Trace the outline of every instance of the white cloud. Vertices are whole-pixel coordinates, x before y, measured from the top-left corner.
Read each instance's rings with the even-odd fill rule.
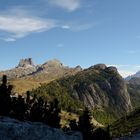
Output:
[[[13,42],[17,40],[13,38],[12,38],[3,38],[1,39],[7,42]]]
[[[54,20],[44,19],[39,18],[32,16],[27,15],[29,14],[22,14],[22,16],[18,13],[13,13],[10,15],[5,13],[3,14],[0,13],[0,38],[4,40],[5,41],[16,41],[16,39],[25,37],[26,36],[32,33],[43,32],[43,31],[47,31],[55,27],[56,27],[56,22]]]
[[[74,11],[80,7],[80,0],[49,0],[50,3],[57,6],[65,9],[69,11]]]
[[[95,25],[96,27],[96,23],[73,23],[75,22],[71,23],[73,22],[66,24],[67,25],[62,25],[61,28],[63,29],[67,29],[73,31],[81,31],[90,29],[94,27]]]

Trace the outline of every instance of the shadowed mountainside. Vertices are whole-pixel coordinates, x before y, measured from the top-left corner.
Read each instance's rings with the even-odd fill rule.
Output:
[[[53,81],[48,84],[43,84],[38,88],[32,91],[32,92],[37,94],[39,96],[43,96],[47,98],[49,98],[53,96],[58,98],[60,103],[61,104],[64,100],[64,95],[69,97],[80,102],[94,110],[97,114],[99,113],[104,114],[102,113],[107,112],[110,114],[115,117],[121,116],[131,111],[132,110],[132,106],[129,94],[127,90],[127,86],[124,80],[119,74],[116,68],[114,67],[107,67],[106,65],[102,64],[98,64],[82,71],[81,71],[74,75],[64,77],[57,80]]]

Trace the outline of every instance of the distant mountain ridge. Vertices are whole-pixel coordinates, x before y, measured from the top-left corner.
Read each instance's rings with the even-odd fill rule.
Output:
[[[136,72],[136,73],[125,78],[125,80],[129,81],[130,80],[133,78],[140,78],[140,71]]]
[[[83,69],[79,66],[77,66],[73,68],[67,67],[69,66],[64,66],[59,60],[55,59],[50,60],[44,63],[39,65],[35,65],[32,59],[33,58],[24,58],[26,59],[21,59],[16,67],[9,70],[1,71],[0,72],[0,77],[1,79],[3,75],[7,75],[8,79],[12,85],[14,85],[15,92],[22,93],[27,92],[25,91],[30,90],[39,86],[41,82],[42,83],[49,83],[49,82],[62,77],[69,75],[73,75],[78,72],[82,70]]]
[[[9,79],[12,79],[24,77],[37,74],[44,73],[44,74],[47,73],[58,73],[58,76],[60,72],[61,74],[63,70],[64,71],[67,73],[70,70],[79,71],[83,69],[80,66],[75,68],[70,68],[63,65],[60,61],[56,59],[50,60],[46,62],[43,64],[39,65],[35,65],[32,60],[32,58],[25,58],[20,60],[18,65],[14,68],[9,70],[4,71],[0,71],[0,77],[5,74],[6,75],[7,75]]]

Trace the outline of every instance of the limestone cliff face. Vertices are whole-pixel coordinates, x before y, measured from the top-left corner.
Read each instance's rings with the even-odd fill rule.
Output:
[[[68,134],[65,133],[61,130],[53,128],[43,124],[44,123],[26,122],[21,122],[17,120],[9,118],[4,117],[0,117],[0,140],[82,140],[82,136],[80,132],[72,132]]]
[[[28,75],[31,74],[37,70],[37,68],[34,64],[31,58],[25,58],[27,59],[22,59],[20,60],[18,65],[14,68],[9,70],[4,71],[0,71],[0,77],[2,77],[2,75],[5,75],[3,74],[7,75],[8,79],[13,79],[23,77]]]
[[[20,67],[26,67],[24,68],[30,67],[34,67],[35,66],[32,60],[32,58],[25,58],[27,59],[22,59],[20,60],[18,65],[17,68]]]
[[[111,110],[115,112],[119,112],[120,114],[124,114],[132,110],[132,107],[130,98],[129,94],[127,90],[127,86],[125,81],[124,80],[120,75],[115,67],[108,67],[102,64],[101,65],[97,65],[89,68],[90,69],[86,69],[72,77],[66,78],[68,79],[63,79],[61,85],[67,88],[65,85],[67,84],[71,86],[70,87],[67,91],[72,97],[81,101],[87,106],[88,106],[93,109],[104,109]],[[70,82],[68,84],[67,80],[68,81]],[[72,79],[73,80],[68,80],[70,79]]]
[[[117,109],[120,110],[121,113],[126,112],[128,113],[129,112],[132,110],[132,106],[129,93],[128,94],[126,82],[124,81],[122,77],[118,74],[117,75],[110,78],[109,80],[110,86],[111,84],[111,89],[109,93],[110,93],[112,100],[112,104],[114,107],[115,105]]]

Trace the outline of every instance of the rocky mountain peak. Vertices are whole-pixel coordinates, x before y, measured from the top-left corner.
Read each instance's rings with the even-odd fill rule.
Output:
[[[112,66],[108,67],[104,70],[107,72],[115,73],[118,74],[118,71],[116,67]]]
[[[82,70],[82,67],[79,65],[75,67],[75,70],[80,71]]]
[[[32,58],[24,58],[26,59],[22,59],[20,60],[18,65],[17,68],[19,67],[23,67],[26,68],[35,66],[32,60]]]
[[[53,60],[50,60],[42,65],[44,67],[63,67],[63,65],[60,61],[56,59],[51,59]]]
[[[104,70],[108,67],[104,64],[98,64],[94,65],[88,68],[90,69],[103,70]]]
[[[93,69],[103,70],[107,68],[108,67],[104,64],[97,64],[93,66],[95,68]]]

